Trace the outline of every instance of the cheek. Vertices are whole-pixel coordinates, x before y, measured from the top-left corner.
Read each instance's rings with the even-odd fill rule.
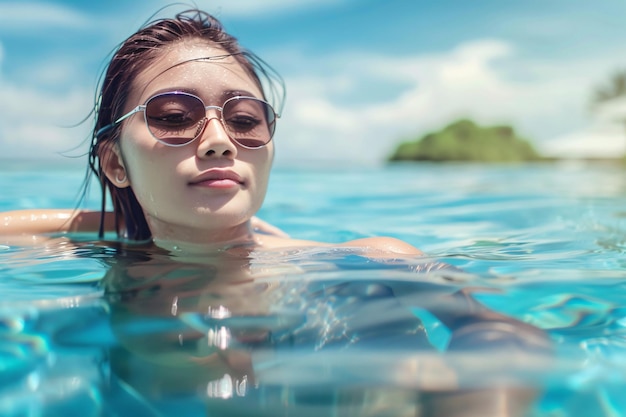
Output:
[[[126,170],[132,186],[136,186],[139,183],[143,182],[143,175],[147,169],[150,169],[151,162],[151,158],[147,157],[148,153],[148,149],[143,149],[143,147],[138,145],[134,140],[125,138],[120,141],[122,154],[126,168]]]
[[[153,199],[160,191],[168,188],[169,181],[172,177],[171,172],[175,169],[176,163],[171,157],[174,155],[167,155],[168,149],[159,149],[155,148],[153,143],[143,142],[134,138],[126,137],[121,142],[122,153],[128,176],[132,189],[142,205],[142,206]]]
[[[254,179],[259,189],[264,191],[267,187],[270,171],[272,166],[274,153],[273,151],[273,147],[269,147],[258,150],[251,150],[249,155],[247,155],[246,162],[250,164],[254,173]]]

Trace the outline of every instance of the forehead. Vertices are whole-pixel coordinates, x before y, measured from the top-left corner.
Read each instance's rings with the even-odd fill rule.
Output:
[[[155,59],[150,65],[139,73],[133,82],[131,91],[129,95],[129,101],[132,107],[138,102],[144,102],[156,92],[168,89],[186,89],[195,91],[203,98],[210,99],[219,97],[225,91],[245,91],[262,98],[262,93],[256,83],[238,61],[221,49],[199,40],[178,42]]]

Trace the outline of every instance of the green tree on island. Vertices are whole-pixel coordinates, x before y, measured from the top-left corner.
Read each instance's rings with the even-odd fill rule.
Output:
[[[509,126],[480,126],[469,120],[463,119],[454,122],[437,132],[429,133],[414,141],[405,142],[399,145],[389,159],[391,161],[433,161],[437,162],[454,161],[493,162],[516,162],[541,160],[542,158],[528,141],[517,136],[513,128]]]

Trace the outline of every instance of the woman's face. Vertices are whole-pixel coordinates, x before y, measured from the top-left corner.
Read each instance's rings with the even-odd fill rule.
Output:
[[[247,222],[259,209],[265,196],[274,152],[273,141],[259,149],[247,149],[233,142],[227,134],[221,121],[219,110],[209,109],[206,113],[208,120],[200,136],[186,146],[172,147],[158,142],[147,129],[143,112],[138,112],[123,122],[119,145],[120,165],[125,172],[116,174],[117,178],[125,176],[142,207],[154,238],[195,242],[226,240],[237,230],[247,226]],[[124,112],[128,112],[158,93],[174,91],[184,91],[200,97],[206,106],[222,106],[227,98],[238,95],[263,98],[260,89],[233,56],[217,60],[189,61],[195,59],[225,55],[224,51],[198,39],[179,43],[141,72],[134,81]]]

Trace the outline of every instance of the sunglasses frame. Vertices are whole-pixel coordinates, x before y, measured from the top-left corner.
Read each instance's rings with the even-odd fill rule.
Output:
[[[206,106],[203,100],[199,97],[193,94],[182,91],[172,91],[168,92],[163,92],[150,97],[146,100],[145,104],[140,104],[110,124],[98,130],[96,137],[107,131],[131,116],[139,112],[143,111],[145,124],[152,137],[158,142],[166,146],[173,147],[180,147],[185,146],[193,142],[200,136],[203,129],[200,130],[199,133],[187,142],[180,144],[174,144],[168,143],[156,137],[152,131],[148,122],[146,110],[149,103],[156,98],[168,95],[176,95],[189,97],[198,100],[204,108],[205,112],[211,109],[219,110],[220,114],[219,119],[230,140],[239,146],[248,149],[260,149],[270,143],[274,135],[276,122],[280,116],[267,101],[255,97],[247,96],[234,96],[229,98],[220,106]],[[223,110],[227,103],[242,99],[250,99],[261,103],[271,110],[274,115],[273,121],[267,125],[270,127],[270,136],[268,141],[260,146],[251,147],[244,145],[229,135],[225,124]],[[207,121],[211,119],[204,117]]]

